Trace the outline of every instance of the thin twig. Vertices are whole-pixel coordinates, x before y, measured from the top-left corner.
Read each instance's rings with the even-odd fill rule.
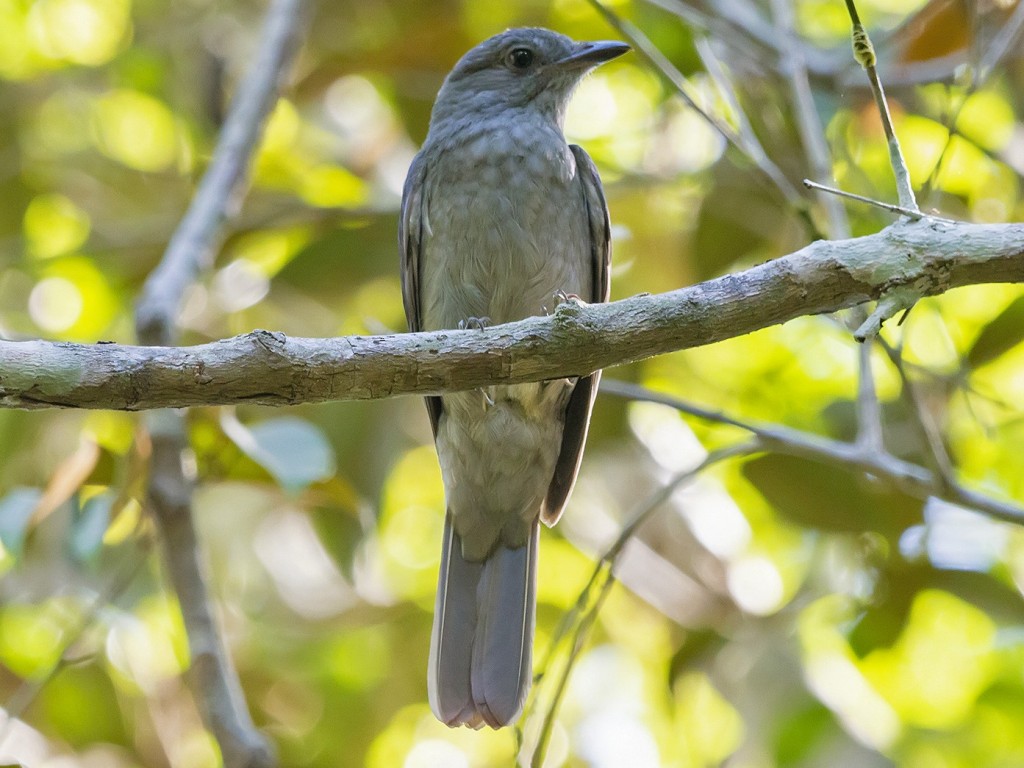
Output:
[[[0,727],[0,749],[6,740],[14,720],[20,717],[43,689],[64,669],[79,660],[68,657],[68,651],[94,622],[101,611],[120,596],[131,584],[145,563],[153,541],[148,538],[142,540],[137,550],[130,554],[128,565],[111,579],[107,586],[98,592],[73,625],[65,629],[62,635],[65,639],[61,653],[57,661],[43,677],[23,681],[4,704],[3,709],[5,718]]]
[[[640,29],[611,10],[598,0],[587,0],[623,37],[631,43],[638,54],[652,65],[677,91],[686,103],[729,143],[750,159],[782,194],[789,204],[802,211],[807,205],[797,190],[777,166],[758,145],[749,145],[740,134],[720,118],[701,107],[690,93],[690,87],[686,79]]]
[[[964,486],[957,480],[952,462],[938,429],[920,398],[912,381],[908,376],[901,350],[888,344],[885,340],[879,337],[878,341],[887,354],[900,375],[904,391],[909,401],[921,441],[938,478],[938,490],[934,495],[940,498],[1008,522],[1020,523],[1022,510],[1012,503],[998,500]]]
[[[729,458],[751,455],[761,450],[760,441],[756,438],[710,452],[698,465],[677,474],[640,503],[628,517],[629,521],[621,530],[618,536],[597,561],[590,577],[579,595],[572,611],[564,617],[549,644],[545,662],[540,669],[545,670],[568,632],[572,628],[572,639],[565,663],[554,685],[554,691],[544,717],[530,763],[533,768],[539,768],[543,765],[555,719],[572,671],[599,612],[616,579],[614,570],[622,551],[639,529],[672,495],[680,486],[692,480],[707,468]],[[590,598],[599,583],[599,590],[596,597]]]
[[[957,223],[953,220],[931,215],[923,212],[918,209],[913,209],[877,200],[835,188],[820,184],[809,179],[803,179],[804,186],[810,189],[814,189],[850,199],[905,216],[914,221],[927,220],[952,224]]]
[[[854,0],[845,0],[852,24],[852,33],[854,56],[867,73],[886,137],[892,169],[894,173],[900,205],[904,208],[915,211],[919,210],[913,190],[908,169],[894,129],[883,87],[877,73],[875,53],[869,37],[859,18]]]
[[[1024,3],[1018,2],[1013,14],[1001,25],[999,31],[989,44],[985,47],[985,51],[977,68],[976,87],[980,87],[990,77],[995,67],[1014,46],[1024,34]]]
[[[891,290],[880,298],[875,307],[867,317],[853,333],[854,339],[861,343],[868,342],[878,336],[885,321],[902,312],[909,311],[921,297],[919,293],[912,288],[900,288]]]
[[[646,0],[647,4],[661,9],[677,17],[689,26],[729,45],[732,51],[746,58],[759,69],[775,64],[766,60],[766,53],[773,58],[781,55],[781,43],[763,17],[758,6],[748,0],[732,0],[727,3],[714,3],[713,14],[696,7],[695,3],[678,0]]]
[[[771,0],[772,11],[790,70],[788,80],[791,87],[793,105],[802,142],[813,174],[822,181],[833,178],[832,164],[824,129],[814,102],[804,55],[804,48],[796,33],[792,8],[788,0]],[[880,452],[884,450],[881,410],[876,391],[873,376],[870,344],[863,344],[858,349],[857,443],[862,449]],[[834,239],[849,238],[851,233],[847,212],[834,194],[826,194],[822,196],[829,219],[830,236]],[[863,311],[859,309],[853,311],[864,320]],[[821,191],[827,191],[819,185],[815,185]]]
[[[606,378],[601,382],[601,392],[627,398],[662,404],[698,418],[740,428],[758,437],[765,450],[801,457],[855,471],[859,471],[890,483],[907,493],[920,498],[935,497],[972,508],[993,518],[1020,525],[1024,524],[1024,507],[967,489],[955,482],[947,483],[933,471],[884,452],[866,452],[859,445],[816,435],[780,425],[762,425],[688,403],[672,396],[656,392],[639,385]]]
[[[970,81],[962,92],[957,95],[957,101],[945,121],[947,136],[944,144],[921,190],[921,198],[927,202],[937,184],[945,159],[958,132],[956,127],[961,113],[969,98],[985,84],[993,72],[996,64],[1000,62],[1024,31],[1024,2],[1020,2],[1017,6],[1010,18],[1002,24],[998,33],[986,48],[981,60],[971,70]]]
[[[759,166],[772,169],[772,174],[778,171],[779,178],[785,180],[786,188],[781,191],[794,190],[788,179],[783,176],[769,156],[758,138],[723,66],[712,45],[707,37],[699,36],[695,42],[697,52],[706,71],[711,78],[721,96],[735,116],[737,127],[737,146]]]
[[[136,326],[142,344],[169,345],[174,334],[177,310],[188,288],[202,268],[210,264],[223,233],[225,221],[237,214],[252,158],[261,136],[268,115],[276,102],[280,84],[298,47],[300,21],[308,0],[273,0],[267,14],[257,53],[232,102],[212,159],[185,214],[174,233],[160,262],[146,280],[136,309]]]
[[[956,485],[956,480],[953,466],[938,429],[918,394],[916,386],[909,376],[903,361],[902,348],[893,346],[880,337],[877,342],[885,352],[900,378],[903,391],[909,405],[922,447],[936,476],[940,479],[944,490],[948,490]]]
[[[813,175],[823,182],[833,177],[832,164],[823,126],[815,105],[804,54],[804,46],[795,31],[792,7],[789,0],[772,0],[772,10],[785,58],[789,65],[787,80],[790,84],[793,104],[802,143]],[[832,196],[826,195],[822,197],[829,220],[829,234],[832,239],[842,239],[850,237],[849,221],[844,206]]]
[[[883,437],[881,405],[877,395],[873,376],[872,361],[873,344],[869,343],[858,344],[858,374],[857,417],[858,429],[856,443],[862,450],[881,453],[885,450]]]
[[[233,101],[210,164],[158,267],[147,278],[136,311],[136,329],[141,344],[170,345],[177,339],[176,316],[189,285],[204,267],[210,264],[223,236],[225,222],[237,213],[253,156],[281,84],[298,47],[300,24],[305,15],[307,0],[273,0],[267,13],[257,53]],[[159,527],[169,579],[177,595],[188,638],[191,657],[191,680],[204,722],[219,743],[226,768],[270,768],[278,763],[269,742],[256,728],[249,713],[237,675],[218,630],[206,582],[205,569],[192,517],[192,484],[181,463],[189,444],[182,415],[171,411],[155,411],[147,420],[153,442],[152,469],[146,502]]]

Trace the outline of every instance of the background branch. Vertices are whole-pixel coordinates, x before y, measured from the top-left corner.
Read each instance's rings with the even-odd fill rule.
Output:
[[[156,269],[148,276],[136,309],[136,332],[142,344],[167,346],[177,339],[176,317],[184,295],[200,271],[210,264],[221,241],[225,221],[237,212],[249,169],[282,81],[297,48],[304,0],[274,0],[269,8],[256,56],[233,101],[211,163]],[[277,764],[270,744],[255,726],[247,708],[241,685],[218,629],[207,585],[205,566],[192,517],[192,481],[183,464],[189,445],[182,414],[160,409],[147,419],[152,441],[151,474],[145,497],[159,529],[169,579],[177,596],[189,641],[191,682],[205,724],[218,741],[226,768],[260,768]]]
[[[601,391],[630,399],[662,404],[701,419],[737,427],[755,435],[762,450],[800,457],[861,472],[889,483],[920,498],[933,496],[958,504],[969,506],[992,517],[1016,524],[1024,524],[1024,508],[1011,502],[994,499],[965,488],[954,479],[950,468],[926,468],[898,458],[882,448],[871,446],[861,442],[849,443],[779,425],[766,425],[740,420],[720,412],[698,407],[674,397],[651,391],[641,386],[613,380],[603,380]]]

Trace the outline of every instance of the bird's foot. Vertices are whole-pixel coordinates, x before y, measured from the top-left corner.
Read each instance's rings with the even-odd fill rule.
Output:
[[[560,289],[554,292],[555,305],[556,309],[560,304],[572,301],[580,303],[585,303],[579,295],[572,293],[568,293],[565,291]]]
[[[483,330],[488,327],[491,321],[489,317],[469,317],[458,322],[458,330],[476,329],[474,330]]]
[[[458,330],[465,330],[470,329],[477,330],[483,330],[487,328],[491,321],[489,317],[469,317],[458,322]],[[483,408],[485,411],[489,408],[494,406],[495,402],[494,397],[493,387],[479,389],[483,402]]]
[[[547,306],[542,307],[545,314],[550,315],[559,308],[562,304],[573,303],[580,305],[585,305],[586,303],[579,295],[567,292],[560,289],[553,293],[553,307],[549,310]]]

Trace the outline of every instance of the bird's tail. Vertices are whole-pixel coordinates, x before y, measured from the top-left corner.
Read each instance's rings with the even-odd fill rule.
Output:
[[[475,563],[463,559],[460,537],[455,531],[449,514],[446,519],[428,670],[428,689],[431,708],[438,719],[453,727],[465,724],[477,729],[485,724],[498,728],[513,722],[519,715],[531,683],[538,539],[538,524],[534,523],[527,545],[515,549],[499,546],[483,562]]]

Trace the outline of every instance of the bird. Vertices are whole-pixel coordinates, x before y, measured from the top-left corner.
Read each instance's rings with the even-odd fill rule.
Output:
[[[564,139],[565,112],[578,83],[594,68],[629,51],[629,45],[616,41],[578,42],[546,28],[515,28],[497,34],[468,51],[445,78],[434,103],[426,140],[410,166],[403,192],[399,230],[403,300],[410,331],[480,328],[546,314],[560,301],[604,302],[609,299],[611,243],[608,209],[598,171],[586,151]],[[445,490],[446,510],[427,677],[428,697],[434,716],[450,726],[502,728],[518,719],[531,684],[539,525],[556,523],[575,484],[600,376],[600,371],[584,376],[429,396],[426,403]]]

